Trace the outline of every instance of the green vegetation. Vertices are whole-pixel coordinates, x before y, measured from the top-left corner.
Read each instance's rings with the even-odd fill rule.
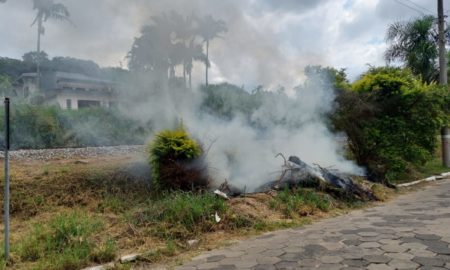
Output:
[[[155,226],[152,233],[163,239],[173,239],[177,240],[184,239],[189,239],[203,233],[214,231],[215,228],[219,228],[215,220],[215,213],[222,217],[227,213],[228,209],[227,205],[222,199],[218,199],[214,194],[206,193],[202,194],[198,193],[184,192],[165,193],[160,200],[151,200],[143,212],[138,212],[135,216],[135,222],[141,226],[145,224],[154,224]]]
[[[273,197],[267,194],[256,194],[227,201],[208,192],[198,192],[168,191],[157,194],[148,189],[148,179],[137,177],[133,172],[134,160],[112,157],[107,160],[92,160],[87,164],[75,163],[76,159],[61,161],[50,161],[44,175],[41,163],[13,162],[11,170],[13,179],[11,188],[15,195],[11,197],[12,227],[12,269],[79,269],[86,266],[110,261],[118,254],[127,254],[137,252],[146,253],[140,260],[146,262],[156,262],[167,261],[171,257],[200,248],[216,247],[226,239],[262,231],[267,231],[301,225],[309,222],[316,217],[342,209],[354,208],[355,203],[349,203],[344,197],[313,189],[299,189],[295,191],[282,191]],[[199,240],[198,246],[189,246],[186,241],[193,239]],[[121,266],[116,269],[125,269],[129,266]],[[216,221],[216,212],[221,221]],[[386,188],[380,185],[381,192]],[[360,206],[366,203],[360,202]]]
[[[437,82],[439,73],[437,64],[438,54],[438,47],[435,29],[435,17],[431,15],[427,15],[420,18],[406,22],[397,22],[390,25],[386,36],[389,46],[385,54],[386,61],[391,61],[400,60],[404,62],[405,67],[410,68],[415,75],[420,77],[425,82]]]
[[[206,187],[208,182],[201,174],[200,170],[194,166],[187,166],[201,156],[202,152],[201,146],[193,139],[189,135],[183,126],[181,125],[173,130],[164,130],[156,134],[154,140],[148,145],[149,159],[152,169],[153,186],[155,190],[170,189],[176,189],[189,190],[201,187]]]
[[[401,178],[411,176],[416,168],[424,165],[427,161],[431,160],[436,150],[438,132],[441,126],[449,122],[449,117],[444,108],[450,99],[449,91],[433,84],[429,85],[422,82],[411,74],[408,70],[396,68],[372,68],[351,86],[352,90],[348,89],[342,90],[338,98],[339,106],[336,113],[333,117],[333,122],[338,129],[345,131],[349,138],[351,154],[360,165],[367,167],[372,180],[383,181],[395,181]]]
[[[191,76],[194,65],[194,61],[199,61],[205,63],[207,70],[210,66],[209,57],[209,43],[227,30],[225,22],[221,20],[216,20],[211,16],[200,17],[193,15],[186,17],[172,10],[169,14],[163,13],[159,15],[152,16],[152,23],[142,27],[140,36],[135,38],[134,42],[131,49],[128,54],[129,63],[128,66],[132,72],[143,73],[153,78],[157,87],[168,84],[166,82],[174,83],[184,88],[188,87],[191,88]],[[183,77],[176,77],[176,67],[181,65],[183,72]],[[208,71],[206,71],[206,85],[208,85]],[[205,43],[205,47],[206,52],[204,52],[203,43]],[[189,79],[187,83],[187,76]]]
[[[274,200],[270,202],[270,206],[275,209],[281,210],[287,218],[293,218],[312,215],[318,211],[322,211],[326,212],[329,211],[332,205],[329,196],[324,194],[321,194],[316,191],[308,189],[298,188],[300,189],[290,190],[286,189],[278,193]]]
[[[39,224],[35,226],[30,234],[20,244],[18,253],[22,261],[38,262],[38,269],[46,269],[63,270],[78,269],[86,265],[91,261],[100,263],[109,261],[115,257],[116,250],[114,242],[110,241],[97,246],[93,241],[93,236],[102,229],[102,224],[96,219],[85,214],[76,211],[55,216],[48,224]]]
[[[24,149],[96,146],[131,144],[143,144],[149,133],[150,128],[146,126],[142,126],[138,122],[125,117],[117,111],[112,109],[97,108],[87,109],[76,111],[63,110],[56,107],[50,107],[36,106],[21,104],[13,104],[11,113],[12,149],[20,148]],[[0,123],[0,131],[4,131],[4,124],[2,120]],[[0,118],[3,119],[4,111],[0,109]]]

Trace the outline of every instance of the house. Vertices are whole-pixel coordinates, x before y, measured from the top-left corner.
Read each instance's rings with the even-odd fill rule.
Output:
[[[37,73],[24,73],[13,83],[14,89],[16,95],[30,101],[38,99],[40,103],[52,105],[58,104],[61,108],[76,110],[80,108],[93,107],[111,107],[115,106],[117,99],[115,88],[115,84],[111,81],[103,79],[87,76],[83,74],[54,71],[42,71],[40,78],[40,91],[37,85]]]

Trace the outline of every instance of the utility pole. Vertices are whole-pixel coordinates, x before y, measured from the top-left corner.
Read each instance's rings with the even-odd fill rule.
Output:
[[[5,134],[4,165],[5,169],[4,171],[5,175],[4,196],[4,232],[5,236],[4,243],[4,251],[5,261],[8,262],[10,249],[9,245],[10,233],[10,212],[9,208],[10,202],[10,190],[9,167],[9,160],[10,138],[10,100],[7,96],[4,100],[5,114]]]
[[[448,81],[447,80],[447,64],[445,43],[445,35],[444,37],[445,29],[445,20],[444,13],[443,0],[438,0],[438,22],[439,42],[438,40],[439,46],[439,62],[440,72],[439,81],[440,85],[447,85]]]
[[[443,86],[448,88],[447,83],[447,62],[446,55],[447,53],[445,49],[445,40],[444,33],[445,29],[444,4],[443,0],[438,0],[438,20],[439,42],[438,40],[439,46],[439,84]],[[442,151],[442,164],[446,167],[450,167],[450,129],[447,127],[442,127],[441,131]]]
[[[444,11],[443,0],[437,0],[438,12],[438,26],[439,38],[438,42],[439,48],[439,72],[440,70],[439,79],[439,84],[448,88],[447,83],[448,85],[447,70],[447,64],[444,31],[445,33],[445,22]],[[443,167],[450,167],[450,127],[443,127],[441,130],[442,151]]]

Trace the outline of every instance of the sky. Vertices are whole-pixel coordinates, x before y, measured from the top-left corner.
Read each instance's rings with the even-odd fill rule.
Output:
[[[226,81],[249,89],[260,84],[272,89],[278,86],[295,86],[303,80],[303,69],[308,65],[318,65],[345,68],[351,80],[357,79],[369,66],[385,65],[383,54],[386,48],[385,35],[388,25],[394,22],[413,19],[425,14],[436,14],[437,0],[175,0],[55,0],[68,6],[73,24],[61,22],[49,21],[45,23],[45,34],[42,40],[42,48],[51,56],[67,56],[93,60],[102,66],[127,66],[126,54],[143,26],[150,23],[153,15],[174,10],[183,14],[211,15],[226,22],[229,30],[222,38],[214,40],[210,45],[211,81],[217,83]],[[35,13],[32,8],[32,0],[8,0],[0,5],[0,57],[20,58],[25,53],[36,49],[37,29],[31,26]],[[195,84],[202,83],[204,68],[199,62],[194,68],[193,80]],[[448,14],[450,4],[444,8]]]

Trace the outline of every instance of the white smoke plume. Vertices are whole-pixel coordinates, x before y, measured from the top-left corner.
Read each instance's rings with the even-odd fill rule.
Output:
[[[343,158],[342,134],[333,134],[327,127],[325,115],[333,112],[335,96],[330,84],[316,83],[314,78],[306,84],[289,95],[282,93],[266,93],[261,106],[251,114],[250,121],[243,116],[237,115],[228,120],[221,119],[200,109],[204,97],[199,90],[174,89],[156,90],[143,87],[139,96],[148,98],[134,103],[126,108],[126,113],[143,121],[151,121],[156,132],[165,128],[174,128],[181,119],[191,135],[201,142],[206,151],[206,161],[209,175],[216,186],[226,180],[236,186],[250,192],[256,188],[269,181],[275,180],[279,177],[283,160],[275,157],[279,152],[287,155],[296,155],[309,164],[319,164],[323,167],[332,167],[346,173],[362,174],[363,170],[350,161]],[[227,89],[219,89],[216,91],[227,91]]]

